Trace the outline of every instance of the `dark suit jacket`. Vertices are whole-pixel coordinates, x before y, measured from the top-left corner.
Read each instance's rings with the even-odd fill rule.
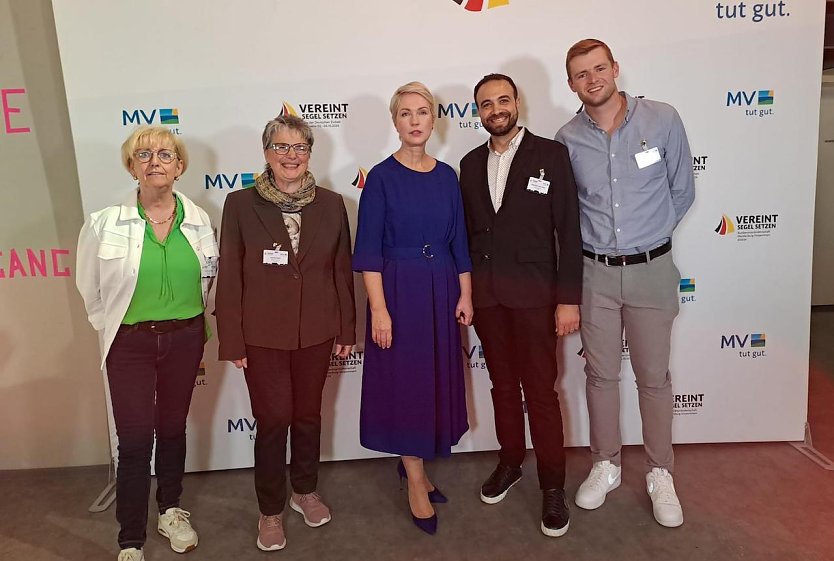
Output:
[[[582,252],[577,193],[567,148],[561,143],[535,136],[527,129],[515,155],[508,176],[502,206],[495,212],[490,198],[487,174],[488,146],[484,144],[469,152],[460,162],[460,178],[472,263],[473,302],[475,307],[502,305],[511,308],[527,308],[565,304],[579,304],[581,300],[582,274]],[[528,178],[540,178],[540,169],[545,171],[544,179],[550,181],[549,192],[545,195],[527,190]],[[554,233],[558,235],[558,258]]]
[[[220,261],[216,294],[216,308],[220,360],[236,360],[246,356],[245,345],[287,350],[309,347],[335,337],[338,344],[355,344],[355,313],[349,225],[342,196],[317,186],[316,198],[301,211],[301,234],[297,256],[293,254],[290,239],[279,207],[261,197],[254,188],[228,194],[224,205],[221,230]],[[263,263],[263,251],[273,249],[276,243],[289,252],[289,265],[267,265]]]

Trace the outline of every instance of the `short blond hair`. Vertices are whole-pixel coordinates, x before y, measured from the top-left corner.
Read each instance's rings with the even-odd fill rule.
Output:
[[[400,86],[394,93],[389,104],[389,108],[393,122],[396,121],[396,116],[402,96],[409,94],[417,94],[421,96],[428,102],[433,119],[435,112],[435,104],[434,97],[430,90],[421,82],[413,81]]]
[[[188,166],[188,154],[184,144],[179,136],[172,133],[170,129],[162,126],[152,126],[144,125],[136,128],[128,137],[121,146],[121,156],[123,165],[129,173],[133,174],[132,166],[133,156],[134,152],[139,148],[149,147],[152,143],[160,146],[172,146],[183,166],[182,173],[184,174]]]

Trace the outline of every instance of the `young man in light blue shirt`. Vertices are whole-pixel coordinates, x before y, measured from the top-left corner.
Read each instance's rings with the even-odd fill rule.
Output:
[[[647,488],[657,523],[671,528],[683,524],[683,514],[673,483],[674,457],[672,447],[673,394],[669,369],[671,329],[678,310],[679,273],[671,254],[672,233],[695,199],[691,154],[682,121],[673,107],[664,103],[632,97],[616,88],[619,67],[605,42],[588,38],[570,47],[566,59],[569,86],[584,104],[583,109],[557,133],[556,139],[568,147],[578,189],[584,260],[584,277],[580,330],[586,358],[586,392],[590,421],[590,439],[593,467],[574,498],[581,508],[594,509],[602,505],[607,493],[618,487],[621,482],[619,408],[619,382],[623,329],[629,344],[631,362],[637,381],[644,445],[648,459]]]

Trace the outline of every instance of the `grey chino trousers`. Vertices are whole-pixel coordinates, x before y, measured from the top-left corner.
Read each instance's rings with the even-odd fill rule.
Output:
[[[583,298],[581,308],[581,338],[585,353],[586,392],[590,421],[590,444],[593,462],[608,460],[615,465],[621,464],[620,401],[619,387],[622,356],[622,336],[624,330],[630,351],[630,357],[637,384],[644,445],[649,469],[656,467],[665,468],[671,473],[674,467],[672,442],[673,394],[669,369],[671,329],[679,308],[678,290],[680,278],[671,251],[646,263],[623,266],[608,266],[588,257],[584,258],[583,283]]]

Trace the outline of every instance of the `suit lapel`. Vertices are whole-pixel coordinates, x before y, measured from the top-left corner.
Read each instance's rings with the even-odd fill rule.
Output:
[[[526,181],[523,176],[524,164],[529,155],[532,145],[530,138],[531,133],[525,129],[524,135],[516,153],[513,158],[507,178],[502,205],[499,209],[499,212],[505,208],[508,200],[514,197],[516,193],[526,188]]]
[[[254,206],[255,211],[258,217],[274,244],[278,245],[289,253],[289,263],[298,271],[298,265],[297,260],[292,250],[291,241],[284,222],[281,210],[275,205],[267,201],[258,200]]]
[[[320,227],[323,216],[323,205],[317,197],[302,210],[301,231],[297,259],[299,262],[303,259],[310,247]]]

